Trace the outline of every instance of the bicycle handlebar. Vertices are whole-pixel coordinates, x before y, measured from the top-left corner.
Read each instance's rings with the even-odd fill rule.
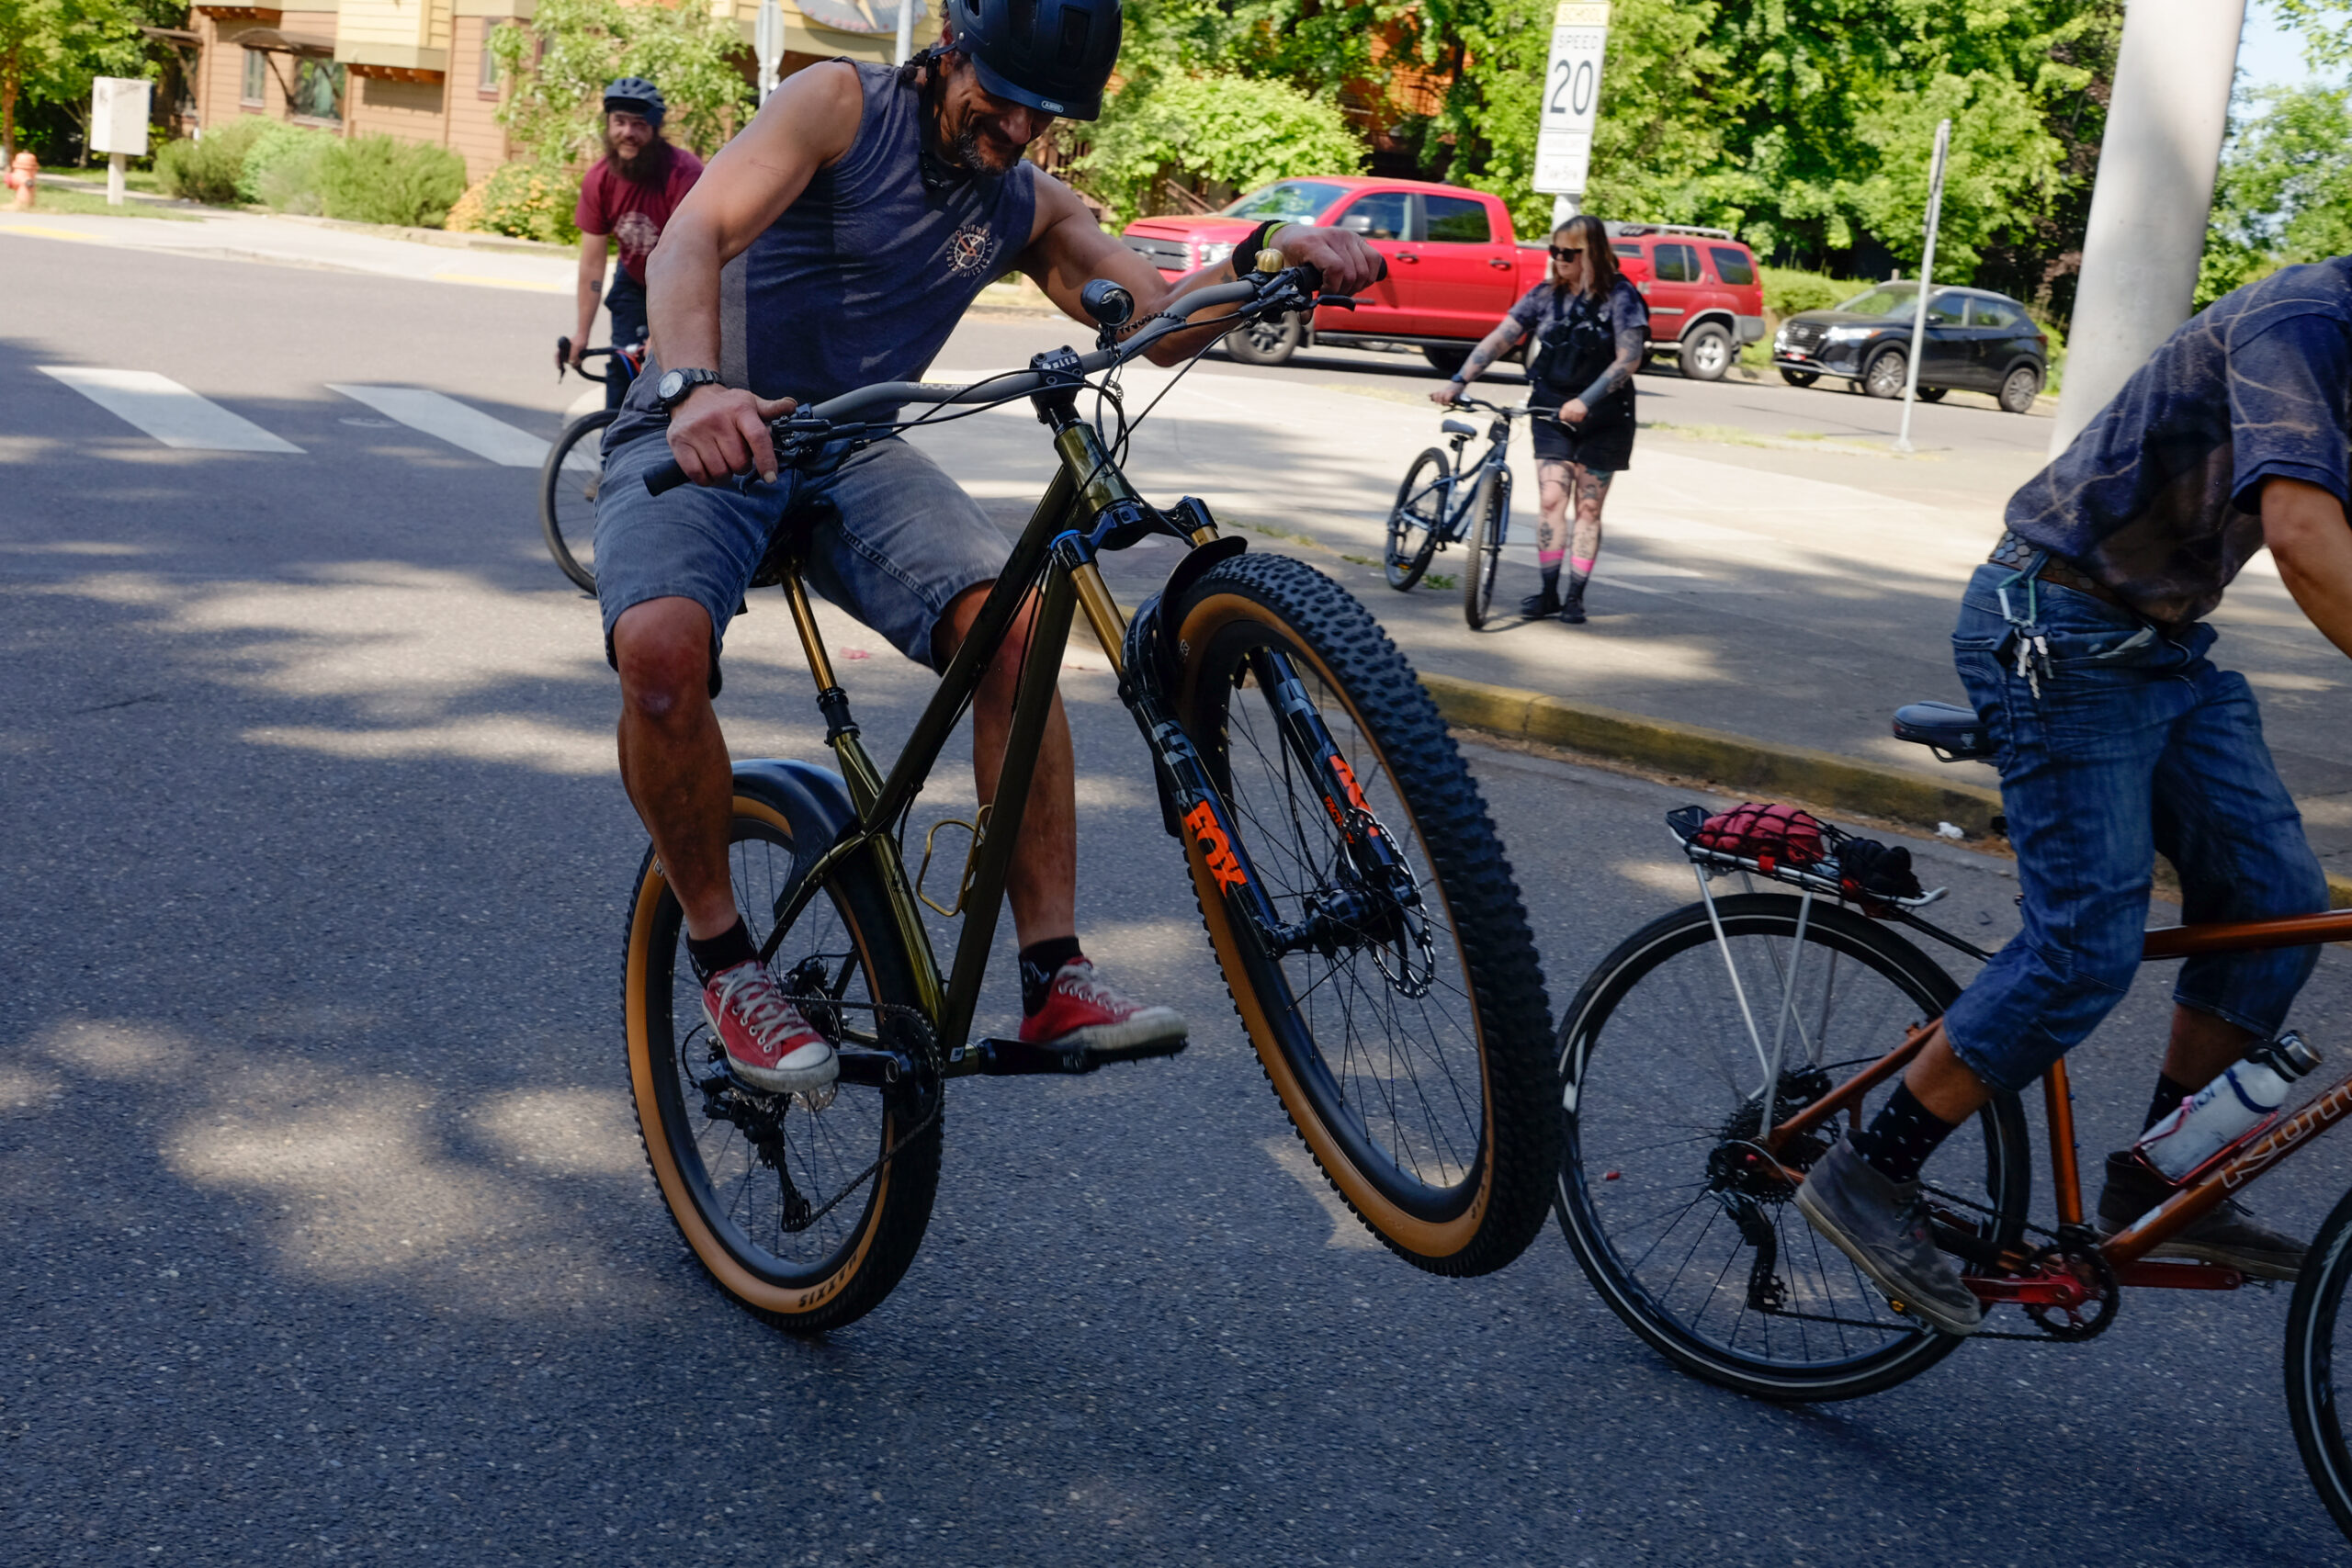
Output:
[[[1075,356],[1071,364],[1053,370],[1019,372],[960,386],[917,382],[888,382],[858,389],[820,404],[798,409],[770,425],[774,438],[807,444],[833,433],[831,429],[875,407],[921,403],[939,405],[1006,402],[1089,376],[1137,356],[1168,334],[1189,329],[1192,317],[1218,305],[1274,302],[1269,309],[1283,311],[1326,303],[1350,309],[1354,301],[1347,296],[1316,296],[1319,274],[1305,265],[1272,274],[1261,283],[1259,275],[1194,291],[1118,346]],[[646,477],[646,490],[657,497],[691,481],[675,459]],[[1250,312],[1236,311],[1236,321]]]

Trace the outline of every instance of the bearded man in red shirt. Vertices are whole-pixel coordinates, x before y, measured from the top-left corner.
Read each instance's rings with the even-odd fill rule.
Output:
[[[674,210],[702,173],[703,164],[693,152],[668,142],[660,133],[666,108],[658,86],[642,77],[624,77],[608,85],[604,95],[605,157],[591,168],[582,183],[574,221],[582,237],[578,288],[578,325],[572,336],[571,363],[577,368],[590,343],[610,248],[617,245],[619,264],[603,300],[612,315],[611,344],[617,348],[644,342],[649,333],[645,263]],[[614,373],[607,378],[607,407],[617,407],[626,389],[624,377]]]

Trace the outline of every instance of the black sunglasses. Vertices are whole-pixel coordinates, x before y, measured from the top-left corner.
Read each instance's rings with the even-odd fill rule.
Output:
[[[1586,254],[1584,247],[1566,248],[1555,246],[1550,248],[1550,254],[1555,260],[1565,260],[1580,258]]]

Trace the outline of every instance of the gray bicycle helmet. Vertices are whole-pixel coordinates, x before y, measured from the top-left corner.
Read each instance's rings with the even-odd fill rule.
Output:
[[[1099,117],[1102,91],[1117,59],[1122,29],[1121,0],[948,0],[954,50],[969,57],[983,86],[990,95],[1064,118],[1091,121]]]
[[[616,80],[606,87],[602,99],[605,113],[622,112],[638,114],[657,129],[662,124],[667,107],[655,83],[642,77],[629,76]]]

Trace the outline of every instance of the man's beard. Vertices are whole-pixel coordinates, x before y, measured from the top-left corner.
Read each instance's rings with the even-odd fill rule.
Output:
[[[662,184],[668,173],[669,146],[657,131],[632,157],[624,155],[607,128],[603,134],[606,159],[622,178],[633,184],[650,186]]]

